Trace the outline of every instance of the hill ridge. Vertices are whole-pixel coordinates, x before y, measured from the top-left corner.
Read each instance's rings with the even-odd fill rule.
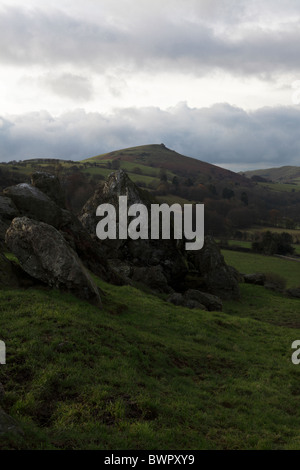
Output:
[[[237,173],[199,159],[181,154],[174,150],[168,148],[163,144],[151,144],[132,147],[130,147],[113,151],[83,160],[82,162],[100,162],[117,160],[124,161],[141,165],[150,166],[160,168],[178,173],[182,172],[189,173],[194,176],[198,172],[208,177],[208,179],[231,179],[232,181],[249,185],[249,179]]]

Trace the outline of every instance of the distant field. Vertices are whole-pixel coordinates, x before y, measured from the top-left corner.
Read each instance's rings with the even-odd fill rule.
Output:
[[[300,183],[298,184],[278,183],[257,183],[261,186],[266,187],[271,190],[283,192],[287,192],[300,191]]]
[[[228,240],[228,244],[231,246],[239,246],[245,248],[249,248],[250,250],[252,246],[252,242],[248,241],[232,240]]]
[[[229,250],[222,250],[222,253],[225,259],[226,263],[234,267],[239,271],[246,274],[257,272],[265,272],[263,273],[271,272],[279,274],[287,280],[287,287],[295,287],[300,285],[300,262],[294,261],[251,253],[236,252]]]

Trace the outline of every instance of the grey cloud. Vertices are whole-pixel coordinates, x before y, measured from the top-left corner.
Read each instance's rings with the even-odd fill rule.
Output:
[[[82,76],[76,75],[69,73],[58,75],[49,74],[39,79],[40,85],[46,88],[51,91],[55,94],[61,97],[65,98],[81,100],[88,101],[92,99],[93,95],[93,87],[91,82],[89,78]]]
[[[0,134],[0,160],[5,161],[41,157],[48,157],[78,160],[102,153],[130,146],[164,142],[167,146],[183,154],[232,168],[251,168],[287,165],[299,165],[300,144],[299,140],[300,116],[300,107],[262,108],[256,111],[247,113],[242,109],[225,104],[217,104],[209,108],[189,108],[184,102],[166,111],[153,107],[137,109],[133,108],[119,110],[109,116],[77,110],[67,113],[55,118],[46,112],[36,113],[1,119]]]
[[[196,73],[207,73],[214,69],[220,69],[239,74],[262,74],[267,77],[277,73],[300,71],[300,60],[297,47],[300,41],[300,31],[297,22],[290,22],[278,29],[264,29],[253,24],[244,29],[243,23],[233,25],[230,19],[225,20],[223,32],[217,32],[210,21],[205,21],[195,7],[189,18],[174,19],[172,14],[155,17],[154,15],[137,17],[133,16],[132,22],[126,23],[126,17],[123,26],[117,26],[100,16],[94,22],[77,19],[65,13],[56,11],[26,10],[9,8],[0,11],[0,42],[6,46],[0,49],[0,61],[15,65],[38,65],[45,66],[66,65],[86,67],[98,73],[113,67],[122,67],[126,70],[133,72],[137,69],[144,69],[154,72],[158,69],[164,71],[173,69]],[[227,0],[227,17],[229,19],[235,2]],[[242,8],[237,17],[248,17]],[[202,8],[209,3],[201,2]],[[234,35],[237,31],[239,35],[234,39]]]

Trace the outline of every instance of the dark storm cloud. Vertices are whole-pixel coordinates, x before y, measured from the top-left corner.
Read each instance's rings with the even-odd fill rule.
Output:
[[[137,69],[185,70],[196,73],[203,73],[216,69],[222,69],[233,73],[270,75],[284,71],[292,72],[300,69],[300,57],[297,49],[300,39],[300,29],[297,22],[290,22],[278,29],[266,28],[254,24],[240,29],[238,21],[230,23],[230,10],[234,6],[227,2],[227,23],[217,32],[211,23],[194,10],[193,16],[179,20],[167,15],[133,18],[131,24],[127,24],[125,19],[123,27],[114,25],[99,15],[95,21],[80,20],[61,12],[8,8],[0,10],[0,60],[11,65],[35,65],[48,66],[63,65],[84,66],[98,72],[103,71],[108,67],[123,67],[131,72]]]
[[[0,120],[0,161],[17,160],[38,157],[57,157],[65,159],[81,159],[109,151],[137,145],[162,142],[169,147],[183,154],[232,168],[249,167],[267,167],[285,165],[299,165],[300,145],[299,137],[300,123],[300,107],[264,108],[248,113],[241,109],[227,104],[217,104],[209,108],[189,108],[184,102],[166,111],[153,107],[137,109],[133,108],[120,110],[109,116],[77,110],[67,113],[55,118],[46,112],[28,114]]]

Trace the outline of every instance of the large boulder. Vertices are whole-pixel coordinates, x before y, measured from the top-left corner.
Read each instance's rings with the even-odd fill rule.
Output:
[[[32,186],[36,187],[45,194],[52,200],[60,207],[65,208],[65,195],[62,187],[58,178],[54,175],[44,172],[39,171],[32,174],[31,177],[31,182]]]
[[[11,199],[21,214],[39,221],[41,221],[58,228],[62,221],[62,214],[61,210],[54,201],[52,201],[49,197],[36,187],[26,183],[21,183],[4,189],[3,193]]]
[[[187,252],[187,255],[191,271],[194,273],[195,283],[193,288],[203,290],[220,297],[222,299],[238,299],[240,294],[238,281],[230,267],[226,264],[223,256],[220,251],[219,247],[211,236],[205,236],[204,247],[200,250]]]
[[[246,274],[244,275],[244,279],[245,283],[264,286],[266,279],[266,277],[264,273],[252,273],[250,274]]]
[[[194,301],[205,306],[209,311],[222,311],[222,303],[221,299],[214,295],[197,290],[193,289],[188,289],[184,294],[184,298],[185,302],[190,301]]]
[[[100,307],[101,301],[98,288],[92,280],[88,272],[73,249],[68,244],[60,232],[50,225],[30,219],[26,217],[14,219],[6,234],[6,242],[11,251],[16,255],[23,270],[35,278],[53,287],[66,290],[85,300]]]

